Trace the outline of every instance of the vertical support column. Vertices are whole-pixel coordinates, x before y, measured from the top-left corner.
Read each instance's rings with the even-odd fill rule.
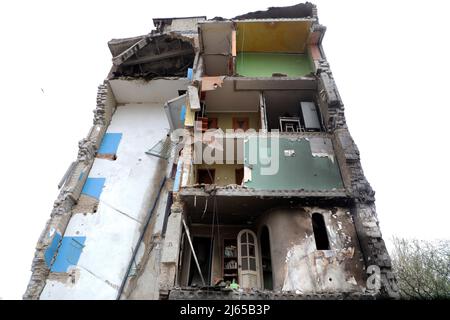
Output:
[[[375,205],[373,202],[369,203],[363,203],[358,200],[355,204],[353,212],[353,217],[361,248],[366,263],[366,267],[377,266],[380,272],[380,287],[377,293],[384,298],[399,298],[399,293],[395,277],[392,268],[391,261],[380,231],[379,224],[376,213]]]
[[[183,207],[182,201],[177,197],[171,207],[171,215],[169,216],[167,226],[165,238],[162,250],[160,275],[159,282],[160,292],[162,296],[166,295],[171,288],[176,285],[177,277],[177,272],[179,264],[179,259],[182,231]]]

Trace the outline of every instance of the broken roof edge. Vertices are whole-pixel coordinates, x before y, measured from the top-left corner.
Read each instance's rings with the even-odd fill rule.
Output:
[[[184,35],[175,31],[170,32],[162,32],[150,33],[146,35],[138,37],[132,38],[118,39],[114,39],[108,42],[108,44],[110,51],[113,56],[112,61],[114,66],[119,66],[123,64],[132,57],[135,56],[136,53],[144,48],[153,41],[162,38],[167,37],[191,43],[192,50],[195,54],[195,44],[192,38]],[[121,49],[117,50],[113,49],[113,45]]]
[[[207,16],[189,16],[185,17],[176,17],[158,18],[152,18],[153,22],[156,23],[156,21],[169,20],[175,20],[180,19],[178,20],[185,19],[195,19],[193,18],[207,19]]]
[[[249,12],[245,14],[234,17],[233,20],[255,19],[276,18],[308,18],[306,17],[317,18],[317,6],[309,1],[304,3],[299,3],[291,6],[277,7],[270,7],[264,11],[261,10],[257,11]]]
[[[313,20],[318,20],[317,13],[317,7],[314,3],[308,2],[303,3],[299,3],[291,6],[279,7],[270,7],[263,11],[263,10],[249,12],[229,19],[218,16],[208,20],[213,22],[236,21],[250,20],[279,19],[288,19],[305,18],[309,18]]]
[[[228,19],[221,17],[215,17],[207,21],[221,22],[224,21],[234,21],[251,20],[256,19],[260,21],[264,19],[286,19],[305,18],[309,18],[313,20],[318,20],[317,11],[317,7],[314,3],[306,2],[304,3],[299,3],[291,6],[277,7],[270,7],[263,11],[261,10],[257,11],[249,12],[245,14],[236,16],[234,18]]]
[[[199,25],[204,24],[219,24],[242,23],[263,22],[269,22],[267,23],[274,22],[315,22],[318,20],[315,18],[308,17],[306,18],[277,18],[255,19],[246,19],[236,20],[232,19],[216,20],[209,20],[198,22]]]

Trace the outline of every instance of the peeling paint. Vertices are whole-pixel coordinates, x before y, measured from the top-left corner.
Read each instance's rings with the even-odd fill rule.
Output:
[[[310,137],[308,139],[310,143],[311,151],[313,157],[328,157],[334,164],[335,158],[332,143],[330,139],[326,139],[321,137]]]

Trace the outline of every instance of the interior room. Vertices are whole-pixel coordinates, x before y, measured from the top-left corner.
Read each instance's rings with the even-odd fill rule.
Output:
[[[307,51],[307,42],[310,31],[311,21],[307,20],[273,21],[244,21],[236,22],[236,48],[237,52],[236,63],[236,74],[241,76],[250,77],[269,77],[278,76],[301,77],[308,75],[314,70],[312,61]]]
[[[244,168],[243,164],[221,164],[205,165],[204,164],[195,166],[194,175],[194,179],[195,183],[200,184],[214,184],[220,186],[224,186],[234,184],[241,185],[243,181],[244,173]]]
[[[202,109],[197,115],[196,119],[202,131],[213,129],[219,129],[226,133],[230,130],[234,132],[237,130],[244,131],[251,129],[259,130],[261,126],[260,101],[260,93],[257,91],[234,91],[233,81],[225,81],[217,89],[203,92],[201,101]],[[211,154],[215,157],[217,163],[208,164],[195,165],[191,184],[214,184],[222,186],[233,184],[241,185],[243,178],[243,138],[237,138],[233,136],[221,139],[216,137],[210,139],[205,137],[203,147],[202,154],[205,154],[205,149],[208,145],[207,143],[215,141],[216,145],[209,145],[209,149],[219,145],[223,148],[222,155],[216,157],[217,153],[211,150]],[[225,140],[230,139],[234,141]]]
[[[242,287],[249,288],[258,288],[262,286],[260,273],[261,269],[259,237],[258,236],[258,222],[267,206],[278,203],[281,199],[272,199],[265,203],[258,202],[255,198],[239,197],[216,197],[212,198],[199,196],[195,197],[189,196],[185,198],[188,217],[189,232],[194,240],[193,245],[201,270],[205,270],[203,277],[207,286],[212,286],[222,283],[230,283],[234,281]],[[185,239],[181,257],[180,286],[202,286],[196,264],[192,264],[193,254],[185,234]],[[197,249],[196,244],[198,238],[208,239],[209,244]],[[197,278],[196,282],[189,281]],[[267,249],[266,242],[264,249]],[[203,265],[207,263],[207,268]],[[209,258],[204,259],[205,255]]]
[[[314,90],[301,90],[277,91],[266,91],[263,93],[264,97],[267,120],[267,125],[269,130],[279,130],[282,132],[321,132],[323,127],[322,118],[316,102],[316,94]]]

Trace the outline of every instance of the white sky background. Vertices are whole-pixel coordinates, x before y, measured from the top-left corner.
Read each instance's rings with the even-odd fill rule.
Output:
[[[272,6],[294,5],[296,0],[220,1],[45,1],[16,1],[0,2],[0,107],[1,167],[0,248],[0,297],[4,299],[20,299],[28,282],[36,243],[50,214],[53,202],[58,194],[57,185],[70,163],[76,159],[78,143],[88,132],[93,120],[97,88],[106,76],[111,66],[111,56],[106,43],[111,39],[147,34],[153,27],[151,18],[204,15],[210,18],[221,16],[227,18]],[[388,241],[393,235],[426,239],[449,238],[450,210],[447,201],[450,197],[449,148],[450,103],[449,98],[450,52],[449,37],[450,25],[448,1],[317,1],[320,22],[328,27],[323,44],[345,106],[347,122],[361,153],[362,162],[366,175],[376,192],[378,214],[384,238]]]

